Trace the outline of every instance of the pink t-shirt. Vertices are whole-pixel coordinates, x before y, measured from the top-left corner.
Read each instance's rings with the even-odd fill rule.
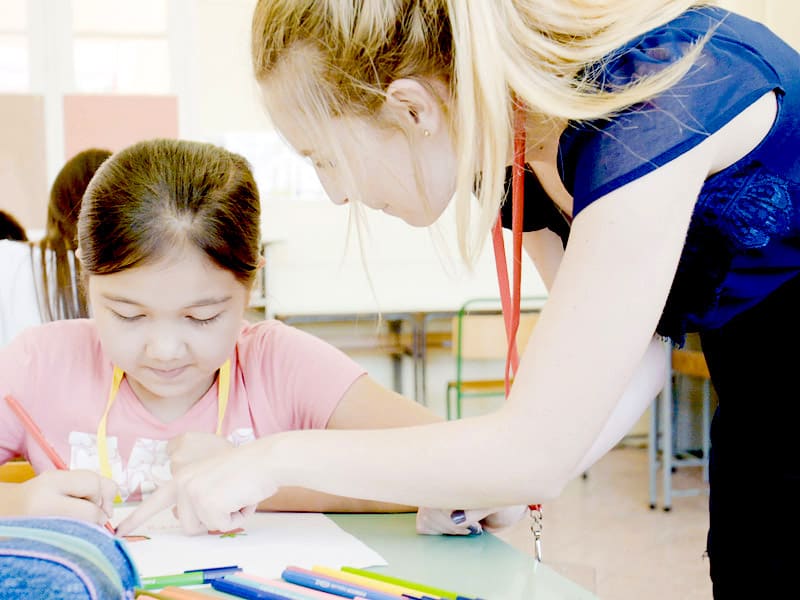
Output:
[[[317,338],[279,322],[267,320],[253,325],[244,323],[231,358],[231,377],[229,401],[223,424],[223,434],[236,445],[274,433],[296,429],[324,428],[345,392],[365,371],[342,352]],[[71,467],[98,470],[96,434],[109,394],[114,366],[104,354],[93,320],[75,319],[30,328],[0,350],[0,397],[10,393],[24,406],[61,458]],[[217,382],[180,418],[170,423],[162,423],[142,405],[124,378],[108,418],[108,448],[113,477],[120,486],[123,499],[135,499],[152,491],[159,482],[170,477],[167,441],[185,432],[215,432],[217,424]],[[38,473],[54,468],[48,457],[24,428],[4,400],[0,404],[0,464],[19,454],[27,458]]]

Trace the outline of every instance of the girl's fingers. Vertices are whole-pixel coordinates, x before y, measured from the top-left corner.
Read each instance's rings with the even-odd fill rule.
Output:
[[[93,504],[103,512],[107,518],[113,514],[113,501],[119,490],[117,484],[112,480],[87,470],[76,470],[74,471],[55,471],[47,473],[47,478],[57,492],[66,497],[81,499]]]
[[[148,497],[121,522],[117,528],[117,534],[121,536],[128,535],[149,520],[162,511],[175,505],[177,494],[177,487],[174,480],[173,480],[159,487]]]
[[[86,499],[69,496],[60,496],[52,504],[52,511],[48,513],[64,516],[102,525],[108,520],[108,516],[104,510],[96,504]]]

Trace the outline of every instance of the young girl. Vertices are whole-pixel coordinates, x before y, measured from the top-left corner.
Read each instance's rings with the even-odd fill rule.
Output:
[[[0,290],[0,345],[7,343],[27,327],[59,319],[88,317],[88,310],[85,295],[79,284],[80,276],[79,266],[74,259],[74,252],[77,246],[77,222],[82,196],[91,178],[99,167],[111,154],[109,150],[91,148],[78,153],[65,163],[51,186],[45,234],[38,242],[27,244],[0,241],[0,276],[5,283]]]
[[[471,257],[497,219],[511,156],[514,118],[527,139],[524,246],[549,288],[549,299],[522,358],[508,402],[496,413],[479,418],[382,432],[302,431],[270,437],[186,471],[130,521],[135,523],[161,504],[178,501],[186,528],[230,526],[229,516],[279,486],[300,485],[335,493],[432,506],[474,507],[547,500],[612,447],[636,420],[665,382],[665,358],[654,333],[680,344],[686,331],[699,331],[720,404],[712,429],[709,556],[716,597],[740,594],[751,585],[762,586],[760,598],[794,587],[800,529],[800,454],[796,434],[800,405],[794,398],[796,359],[773,341],[776,329],[789,341],[800,336],[800,146],[800,57],[769,30],[738,15],[685,0],[542,1],[538,0],[368,0],[362,1],[260,0],[254,13],[252,46],[255,72],[272,120],[291,145],[314,161],[321,181],[334,203],[359,201],[418,226],[434,222],[454,195],[464,254]],[[405,473],[401,479],[384,476],[387,463]]]
[[[104,522],[111,513],[115,494],[128,501],[140,499],[194,460],[291,429],[351,429],[390,427],[434,422],[439,419],[419,405],[381,387],[344,354],[316,338],[272,320],[250,325],[243,318],[256,272],[260,268],[259,243],[260,215],[258,193],[246,160],[212,145],[155,139],[118,152],[101,167],[86,190],[79,223],[80,259],[94,316],[31,327],[0,352],[0,392],[19,401],[72,471],[59,472],[4,402],[0,403],[0,462],[20,454],[28,459],[39,476],[23,484],[2,484],[0,507],[1,514],[59,514]],[[358,501],[297,489],[284,489],[261,506],[273,510],[354,511],[410,510],[395,504]],[[421,517],[420,528],[435,526],[437,511],[427,511]],[[452,532],[468,534],[470,522]]]

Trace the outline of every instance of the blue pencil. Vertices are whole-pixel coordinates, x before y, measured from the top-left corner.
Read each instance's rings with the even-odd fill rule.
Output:
[[[250,600],[306,600],[307,597],[297,595],[277,588],[267,589],[267,587],[254,582],[253,585],[245,584],[238,581],[227,580],[224,576],[223,578],[212,580],[211,585],[213,589],[242,598]]]
[[[285,569],[281,576],[285,581],[301,586],[349,598],[363,598],[367,600],[406,600],[401,596],[382,592],[353,584],[322,575],[318,573],[297,567],[290,566]]]

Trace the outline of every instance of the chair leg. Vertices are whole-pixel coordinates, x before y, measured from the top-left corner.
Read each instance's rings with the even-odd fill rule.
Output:
[[[648,463],[649,485],[649,505],[651,509],[655,509],[657,504],[657,481],[658,459],[658,419],[660,403],[660,398],[658,395],[650,406],[650,424],[648,436]]]
[[[706,484],[709,480],[710,441],[710,398],[711,394],[710,385],[710,380],[706,379],[703,384],[702,415],[702,440],[703,462],[703,468],[702,472],[703,480]]]
[[[452,418],[451,414],[451,410],[452,394],[453,386],[448,383],[446,390],[446,417],[448,421]]]
[[[667,355],[668,367],[666,380],[661,392],[660,407],[661,433],[662,449],[661,454],[662,458],[663,496],[663,511],[671,511],[672,495],[671,480],[673,463],[672,424],[673,396],[672,383],[671,353],[668,349]]]

